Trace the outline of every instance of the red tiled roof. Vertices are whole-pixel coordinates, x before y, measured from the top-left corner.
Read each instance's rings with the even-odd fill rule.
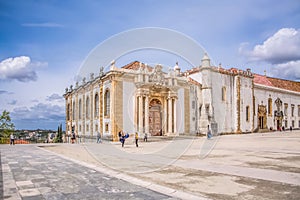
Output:
[[[185,71],[184,74],[190,75],[196,73],[200,71],[201,70],[197,67],[190,69]]]
[[[188,78],[188,82],[192,83],[192,84],[200,86],[201,84],[197,81],[189,77]]]
[[[300,82],[293,81],[280,79],[276,78],[269,77],[261,75],[255,74],[254,75],[254,83],[255,83],[263,85],[275,87],[287,90],[293,91],[300,92]]]
[[[255,83],[268,86],[273,86],[272,84],[268,79],[268,77],[262,75],[256,74],[254,74],[254,83]]]
[[[140,67],[140,63],[143,70],[146,66],[145,64],[138,61],[133,61],[135,62],[132,62],[122,67],[122,68],[127,69],[138,70]],[[147,68],[149,72],[150,70],[150,73],[153,69],[151,66],[147,65]]]

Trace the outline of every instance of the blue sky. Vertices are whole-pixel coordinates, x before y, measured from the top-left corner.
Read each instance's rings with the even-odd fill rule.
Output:
[[[192,0],[183,1],[159,0],[134,0],[104,1],[88,0],[84,1],[76,0],[51,0],[47,1],[25,0],[0,0],[0,111],[7,110],[11,112],[12,119],[18,129],[26,129],[43,128],[56,129],[59,123],[64,123],[64,100],[62,96],[66,87],[74,83],[75,77],[80,68],[81,64],[93,48],[110,37],[121,32],[136,28],[151,27],[159,27],[175,30],[192,38],[205,48],[215,64],[221,63],[224,68],[236,67],[242,69],[251,68],[253,72],[264,74],[264,69],[271,76],[300,81],[300,2],[296,0],[279,1],[275,0],[247,0],[243,1],[231,0],[218,1]],[[156,62],[174,66],[174,59],[160,61],[161,56],[157,56]],[[145,57],[135,57],[131,55],[134,60]],[[187,69],[188,65],[181,68]]]

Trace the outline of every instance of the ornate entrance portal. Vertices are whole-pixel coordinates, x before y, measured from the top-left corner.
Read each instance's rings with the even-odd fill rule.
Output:
[[[162,70],[162,65],[157,65],[153,70],[153,72],[147,74],[148,69],[144,66],[144,70],[140,64],[138,77],[136,81],[136,99],[135,112],[136,110],[135,123],[136,131],[142,134],[148,134],[154,136],[159,136],[164,135],[169,136],[173,136],[177,134],[177,100],[178,99],[177,95],[178,85],[180,80],[177,76],[165,73]]]
[[[261,129],[267,129],[267,113],[266,106],[262,105],[258,105],[258,128]]]
[[[149,107],[149,131],[152,136],[161,136],[162,134],[162,107],[161,103],[158,99],[154,99],[150,102]]]
[[[281,111],[282,103],[282,102],[278,97],[275,102],[276,106],[277,106],[277,110],[274,111],[274,113],[275,119],[274,119],[276,123],[277,130],[281,130],[283,118],[283,112]]]

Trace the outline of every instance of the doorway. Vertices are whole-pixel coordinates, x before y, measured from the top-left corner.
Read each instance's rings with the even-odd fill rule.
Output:
[[[267,111],[266,106],[262,105],[259,105],[258,108],[258,128],[261,129],[267,129]]]
[[[162,107],[161,102],[157,99],[152,99],[149,105],[149,131],[152,136],[161,136],[162,134]]]

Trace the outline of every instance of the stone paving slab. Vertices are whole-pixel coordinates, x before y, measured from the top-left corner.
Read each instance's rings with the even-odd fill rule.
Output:
[[[17,145],[13,146],[5,145],[0,145],[1,167],[2,183],[3,199],[25,200],[34,199],[175,199],[175,198],[125,181],[103,173],[98,171],[63,158],[51,153],[42,150],[34,145]]]
[[[154,197],[166,199],[176,198],[181,199],[266,199],[300,199],[300,172],[300,131],[293,132],[234,135],[215,137],[211,140],[206,140],[206,138],[180,137],[174,140],[160,140],[156,138],[154,142],[145,143],[141,142],[138,149],[133,143],[126,143],[123,149],[119,143],[110,143],[60,144],[41,145],[49,149],[44,153],[36,147],[31,150],[19,151],[20,159],[7,159],[11,148],[0,149],[2,156],[4,151],[6,163],[2,163],[3,179],[9,189],[5,190],[5,194],[11,194],[10,199],[42,198],[47,199],[75,199],[79,196],[88,199],[93,199],[97,198],[94,194],[100,191],[101,197],[109,199],[154,199],[148,192],[154,192]],[[122,188],[115,188],[113,184],[116,180],[133,183],[132,187],[141,186],[136,191]],[[21,195],[20,190],[39,188],[40,195],[31,196]],[[26,188],[18,187],[15,179],[22,186]],[[35,188],[31,188],[30,182],[25,181],[31,181]],[[58,154],[50,153],[49,150],[59,153]],[[110,148],[114,151],[104,151]],[[63,182],[59,177],[64,177]],[[136,169],[138,163],[140,169]],[[35,153],[27,153],[31,151]]]
[[[291,132],[284,132],[264,133],[241,135],[230,135],[215,137],[209,141],[205,138],[185,137],[179,137],[173,141],[171,140],[161,140],[157,139],[148,143],[141,142],[137,149],[133,143],[126,143],[123,149],[119,143],[101,143],[103,144],[90,143],[71,145],[60,145],[47,148],[48,149],[72,158],[104,167],[114,171],[116,176],[123,177],[127,177],[126,173],[140,180],[158,185],[162,185],[177,191],[175,193],[182,191],[193,195],[215,199],[300,199],[299,173],[300,171],[300,151],[299,147],[300,137],[300,131],[295,131]],[[174,152],[181,153],[178,157]],[[79,152],[75,154],[73,149],[75,149]],[[135,170],[138,163],[140,168]],[[164,155],[165,149],[169,150]],[[176,151],[171,151],[176,148]]]
[[[262,169],[237,166],[225,165],[226,164],[221,165],[217,165],[201,163],[200,164],[198,160],[193,160],[195,161],[189,161],[188,165],[186,162],[182,161],[178,161],[174,164],[177,166],[185,168],[189,168],[207,171],[219,173],[232,175],[252,178],[278,182],[290,184],[300,186],[300,174],[298,173],[284,172],[279,172],[275,170],[266,169]]]

